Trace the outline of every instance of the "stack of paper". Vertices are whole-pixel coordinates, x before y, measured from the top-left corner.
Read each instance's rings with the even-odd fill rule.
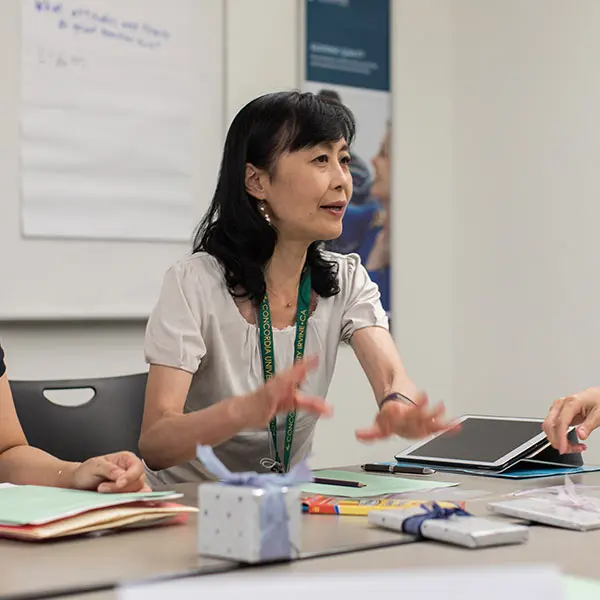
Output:
[[[148,525],[176,523],[186,519],[188,513],[197,512],[197,508],[185,506],[170,502],[183,495],[171,492],[165,492],[110,494],[35,486],[10,486],[0,488],[0,536],[26,540],[41,540],[87,533]]]

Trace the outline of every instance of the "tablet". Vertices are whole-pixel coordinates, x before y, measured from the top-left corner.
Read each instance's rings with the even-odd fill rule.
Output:
[[[494,469],[499,469],[549,443],[542,429],[543,419],[514,418],[470,415],[465,415],[456,420],[461,426],[460,431],[448,431],[433,435],[405,449],[394,457],[400,462],[409,462],[432,463],[441,465]]]

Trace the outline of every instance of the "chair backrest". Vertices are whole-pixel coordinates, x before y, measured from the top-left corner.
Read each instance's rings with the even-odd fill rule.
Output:
[[[10,381],[17,414],[30,445],[41,449],[63,460],[80,462],[92,457],[122,450],[129,450],[139,456],[138,443],[142,422],[147,373],[143,373],[116,377],[80,380],[32,381]],[[44,392],[52,390],[88,389],[93,390],[94,395],[87,403],[75,406],[63,406],[50,401],[45,397]]]

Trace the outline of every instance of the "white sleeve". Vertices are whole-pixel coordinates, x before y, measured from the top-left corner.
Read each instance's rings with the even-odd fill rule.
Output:
[[[202,335],[198,308],[200,301],[201,285],[197,278],[186,269],[186,265],[176,264],[166,272],[159,297],[147,324],[145,338],[145,357],[147,363],[173,367],[192,373],[196,372],[202,359],[206,353],[206,347]]]
[[[354,332],[360,329],[374,326],[389,329],[389,322],[380,300],[380,295],[378,287],[370,278],[366,269],[361,263],[360,257],[356,254],[350,254],[344,257],[346,261],[340,263],[340,271],[346,269],[346,273],[340,273],[340,283],[341,291],[346,297],[341,328],[341,341],[349,342]]]

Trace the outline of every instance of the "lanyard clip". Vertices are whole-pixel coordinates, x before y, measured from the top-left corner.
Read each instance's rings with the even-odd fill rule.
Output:
[[[260,461],[260,465],[264,468],[274,473],[280,473],[280,474],[284,473],[281,463],[277,461],[272,458],[268,457],[269,458],[262,458]]]

